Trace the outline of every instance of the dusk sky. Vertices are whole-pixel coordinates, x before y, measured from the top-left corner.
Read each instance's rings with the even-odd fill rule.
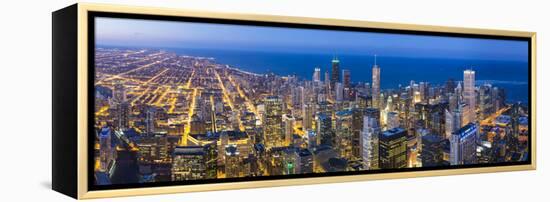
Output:
[[[341,31],[269,27],[241,25],[233,25],[147,20],[125,19],[98,17],[96,21],[96,44],[106,46],[116,46],[152,48],[177,48],[238,50],[291,52],[371,55],[376,54],[388,56],[405,57],[461,58],[468,59],[501,60],[528,61],[528,43],[524,41],[477,39],[454,37],[429,36]]]

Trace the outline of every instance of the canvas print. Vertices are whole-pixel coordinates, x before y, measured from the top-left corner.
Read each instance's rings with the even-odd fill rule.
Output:
[[[422,33],[403,33],[380,30],[354,30],[276,25],[278,26],[128,18],[94,17],[93,67],[94,109],[92,150],[93,187],[124,185],[184,184],[340,175],[512,165],[530,162],[530,103],[529,40]]]

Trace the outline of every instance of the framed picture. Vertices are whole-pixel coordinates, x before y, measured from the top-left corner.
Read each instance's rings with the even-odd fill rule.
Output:
[[[525,32],[279,16],[200,12],[183,10],[90,4],[76,4],[53,13],[53,189],[75,198],[91,198],[337,182],[508,171],[535,169],[535,54],[535,32]]]

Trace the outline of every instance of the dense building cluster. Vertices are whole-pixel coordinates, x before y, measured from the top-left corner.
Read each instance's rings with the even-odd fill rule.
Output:
[[[506,103],[506,90],[489,84],[476,85],[476,71],[469,69],[464,70],[462,80],[449,80],[441,85],[427,82],[403,81],[406,85],[396,84],[396,89],[381,89],[380,81],[393,75],[384,75],[383,67],[375,63],[372,67],[372,79],[368,81],[352,81],[352,71],[340,68],[340,62],[336,57],[323,75],[320,67],[313,68],[311,80],[292,75],[258,74],[217,63],[211,58],[186,56],[164,51],[141,49],[115,49],[97,48],[95,58],[95,136],[95,184],[100,185],[247,177],[422,167],[430,167],[524,161],[528,160],[529,116],[527,107],[519,103]]]

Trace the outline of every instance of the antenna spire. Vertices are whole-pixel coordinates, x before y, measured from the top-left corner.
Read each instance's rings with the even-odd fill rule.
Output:
[[[374,65],[377,65],[377,54],[374,54]]]

